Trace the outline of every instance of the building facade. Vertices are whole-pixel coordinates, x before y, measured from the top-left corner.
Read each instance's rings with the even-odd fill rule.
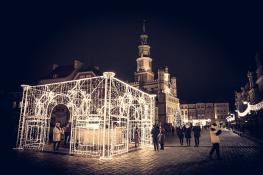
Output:
[[[215,121],[222,125],[222,124],[226,122],[226,117],[229,116],[229,103],[215,103],[214,106],[215,117]]]
[[[205,103],[205,119],[211,119],[212,120],[213,119],[215,115],[214,108],[214,104],[212,103]]]
[[[204,126],[205,125],[212,123],[210,122],[215,122],[219,124],[221,123],[225,123],[226,122],[226,118],[229,114],[229,103],[198,103],[194,104],[180,104],[181,112],[183,123],[191,123],[194,125],[197,123],[199,123]]]
[[[188,121],[191,122],[193,120],[197,119],[196,106],[196,104],[181,104],[187,106],[188,106]]]
[[[148,43],[148,36],[145,32],[145,26],[143,32],[140,36],[140,44],[138,47],[138,57],[136,60],[137,64],[137,68],[134,74],[134,82],[131,83],[131,85],[144,91],[151,94],[156,94],[156,104],[158,109],[158,113],[156,121],[158,121],[162,125],[167,124],[171,125],[175,125],[176,121],[180,121],[179,116],[180,118],[180,111],[179,100],[177,96],[176,78],[171,76],[168,70],[168,67],[158,69],[157,78],[155,78],[155,75],[152,69],[152,59],[150,55],[150,46]]]
[[[189,117],[188,112],[189,114],[188,105],[186,104],[181,104],[180,106],[181,112],[182,120],[184,123],[188,123],[189,119],[188,121],[188,115]]]
[[[244,86],[240,87],[240,89],[239,91],[235,91],[235,106],[237,110],[242,111],[246,109],[246,106],[242,103],[245,101],[249,102],[251,104],[255,104],[262,100],[263,94],[263,68],[262,63],[260,59],[259,54],[257,54],[255,59],[256,61],[256,69],[254,72],[250,70],[247,74],[247,82]]]
[[[196,117],[197,121],[199,119],[205,119],[205,103],[196,103],[196,113],[197,113]]]
[[[235,91],[235,109],[242,113],[246,110],[247,106],[244,102],[248,102],[252,105],[256,104],[262,101],[263,99],[263,72],[262,59],[258,53],[257,52],[255,59],[256,65],[256,69],[254,70],[249,70],[246,76],[247,79],[247,83],[240,88],[240,90]],[[263,125],[263,114],[262,110],[258,110],[260,111],[251,111],[251,113],[245,116],[238,116],[238,112],[237,115],[236,120],[233,124],[234,129],[241,131],[241,132],[250,134],[263,140],[263,138],[262,134],[258,134],[261,132]]]

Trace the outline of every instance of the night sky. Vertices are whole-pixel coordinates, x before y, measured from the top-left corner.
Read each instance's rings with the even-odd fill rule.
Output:
[[[255,71],[255,56],[257,51],[263,56],[263,25],[262,20],[263,14],[262,5],[255,3],[242,3],[238,1],[234,3],[221,3],[217,2],[203,3],[198,2],[174,3],[162,1],[153,2],[139,1],[130,1],[133,3],[114,1],[114,3],[105,2],[78,4],[72,2],[70,3],[62,2],[58,3],[14,2],[2,5],[1,16],[1,36],[2,48],[1,61],[5,63],[1,65],[1,92],[21,90],[20,84],[32,84],[48,74],[54,62],[60,65],[72,64],[74,59],[78,59],[87,64],[99,66],[102,71],[114,71],[120,79],[127,81],[133,81],[133,76],[136,69],[137,47],[139,43],[139,36],[142,31],[142,20],[147,19],[146,30],[149,35],[154,72],[157,73],[158,67],[168,66],[171,74],[177,78],[178,93],[179,99],[183,102],[205,102],[224,101],[234,103],[234,90],[239,90],[247,81],[246,73],[250,69]]]

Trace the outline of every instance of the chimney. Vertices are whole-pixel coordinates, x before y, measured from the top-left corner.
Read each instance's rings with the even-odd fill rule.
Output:
[[[82,65],[82,63],[78,60],[74,60],[74,69],[79,69]]]
[[[99,66],[94,66],[95,71],[96,70],[99,70]]]
[[[58,67],[60,66],[57,64],[53,64],[52,66],[52,70],[54,70]]]

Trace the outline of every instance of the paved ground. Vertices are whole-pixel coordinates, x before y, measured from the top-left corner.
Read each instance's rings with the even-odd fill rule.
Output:
[[[177,136],[167,138],[165,148],[163,151],[155,152],[152,148],[144,150],[138,150],[116,157],[112,160],[100,160],[92,158],[86,158],[75,156],[62,155],[50,153],[22,151],[12,151],[6,160],[4,166],[11,174],[19,173],[28,174],[83,174],[183,174],[214,174],[241,174],[254,173],[261,169],[261,164],[262,156],[260,146],[253,142],[245,138],[240,137],[230,131],[224,131],[221,135],[221,148],[222,160],[211,160],[207,157],[210,149],[209,134],[207,131],[203,131],[200,143],[200,147],[197,148],[192,146],[191,147],[179,146]]]

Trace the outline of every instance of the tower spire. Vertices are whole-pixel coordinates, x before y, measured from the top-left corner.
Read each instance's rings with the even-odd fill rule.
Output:
[[[146,32],[146,30],[145,23],[146,25],[146,20],[144,18],[143,22],[142,31],[143,29],[143,34],[147,33]]]
[[[143,20],[142,27],[142,32],[144,32],[140,35],[141,41],[141,45],[148,45],[147,40],[148,39],[148,35],[146,33],[146,20]]]

